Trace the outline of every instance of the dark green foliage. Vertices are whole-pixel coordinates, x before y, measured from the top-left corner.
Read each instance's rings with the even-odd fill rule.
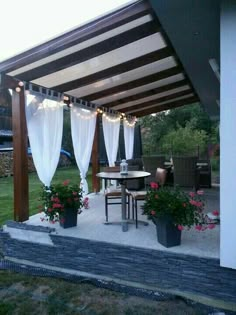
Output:
[[[63,127],[62,147],[65,150],[71,153],[72,155],[72,161],[74,161],[74,154],[72,141],[71,134],[71,130],[70,115],[70,111],[68,110],[64,110]]]
[[[140,119],[140,123],[142,128],[142,132],[143,148],[144,154],[164,154],[169,156],[171,154],[183,154],[185,155],[203,153],[206,155],[208,143],[219,143],[219,131],[218,122],[213,122],[199,104],[192,104],[194,105],[189,105],[163,112],[158,113],[154,116],[150,115]]]

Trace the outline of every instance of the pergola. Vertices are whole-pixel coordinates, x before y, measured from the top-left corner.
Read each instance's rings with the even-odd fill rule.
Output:
[[[107,14],[47,42],[0,63],[1,82],[1,88],[13,88],[12,105],[12,111],[14,142],[14,199],[15,219],[23,221],[28,218],[27,134],[25,119],[24,89],[30,82],[36,91],[39,86],[52,90],[55,94],[59,92],[82,101],[84,105],[100,108],[104,111],[116,111],[129,115],[139,117],[192,103],[199,102],[213,119],[219,117],[220,103],[225,102],[220,93],[219,71],[217,66],[220,62],[220,1],[208,0],[200,4],[198,0],[192,1],[184,0],[180,2],[176,0],[138,0]],[[232,17],[235,13],[235,4],[231,1],[222,1],[221,22],[221,35],[234,29],[230,23],[226,23],[223,17],[225,12],[228,20],[233,21]],[[99,171],[98,158],[98,128],[94,140],[92,157],[93,173],[93,191],[99,191],[98,182],[95,174]],[[229,46],[228,41],[225,46],[221,48],[221,70],[225,64],[225,60],[231,60],[232,56],[229,52]],[[228,149],[223,146],[225,162],[228,158]],[[221,144],[225,134],[221,129]],[[224,178],[221,176],[221,185],[224,185]],[[24,82],[24,86],[19,87],[20,82]],[[223,53],[226,59],[222,60]],[[230,70],[227,64],[225,69]],[[229,10],[232,16],[228,14]],[[222,204],[221,208],[226,206]]]

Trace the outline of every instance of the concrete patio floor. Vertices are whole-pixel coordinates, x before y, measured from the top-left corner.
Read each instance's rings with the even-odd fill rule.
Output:
[[[129,224],[129,230],[123,233],[120,225],[105,225],[104,196],[101,194],[92,194],[88,195],[90,200],[90,208],[84,211],[78,216],[77,227],[66,229],[60,227],[59,223],[53,224],[46,222],[41,222],[40,218],[44,215],[38,214],[30,217],[25,223],[33,225],[49,226],[56,229],[52,234],[73,237],[83,239],[100,241],[122,245],[127,245],[142,248],[165,251],[181,254],[188,254],[200,257],[219,258],[219,241],[220,227],[218,224],[215,229],[200,232],[193,229],[182,231],[182,241],[180,246],[170,248],[166,248],[157,242],[156,229],[155,225],[150,221],[147,220],[145,216],[141,214],[140,203],[139,204],[139,212],[138,216],[140,220],[146,221],[150,224],[146,226],[139,224],[138,228],[136,229],[134,224]],[[209,212],[213,210],[219,210],[219,187],[214,187],[210,189],[204,189],[205,194],[206,206],[205,211]],[[121,209],[120,205],[109,206],[109,221],[119,221],[121,218]],[[22,238],[25,239],[26,235],[22,232]],[[19,230],[17,238],[20,239]]]

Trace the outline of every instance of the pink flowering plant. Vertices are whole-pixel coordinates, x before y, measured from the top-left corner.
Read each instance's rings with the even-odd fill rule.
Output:
[[[38,207],[40,211],[45,213],[45,218],[41,218],[42,221],[46,220],[52,223],[59,221],[63,222],[64,218],[64,212],[66,208],[72,209],[72,211],[76,211],[81,214],[82,208],[89,209],[89,201],[88,197],[84,198],[83,199],[82,190],[78,185],[74,184],[70,184],[70,180],[66,180],[61,184],[56,184],[49,187],[44,186],[41,195],[39,199],[44,203]]]
[[[143,208],[143,214],[145,214],[151,219],[155,222],[156,219],[163,217],[167,217],[171,218],[172,222],[182,231],[185,227],[189,228],[193,226],[198,230],[204,230],[208,228],[211,229],[215,227],[213,223],[204,212],[205,203],[203,199],[203,191],[192,192],[188,193],[183,191],[177,187],[173,188],[167,187],[159,187],[157,183],[152,182],[148,191],[146,197]]]

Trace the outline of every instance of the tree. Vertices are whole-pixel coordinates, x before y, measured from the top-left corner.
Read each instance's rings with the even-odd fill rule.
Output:
[[[188,127],[187,130],[188,131],[195,136],[193,131],[203,131],[205,146],[207,142],[211,143],[215,143],[217,136],[217,130],[218,122],[211,121],[208,115],[199,104],[191,104],[193,105],[188,105],[178,108],[158,113],[154,115],[150,115],[142,118],[140,118],[141,130],[142,131],[143,149],[144,154],[151,154],[162,153],[166,154],[167,145],[167,137],[163,142],[163,137],[164,137],[173,131],[173,135],[180,128]],[[165,148],[162,147],[165,141]],[[183,129],[182,131],[180,132],[184,133]],[[178,136],[182,136],[180,133]]]
[[[72,157],[74,157],[74,153],[72,141],[71,132],[70,114],[70,111],[68,110],[64,110],[63,130],[62,144],[62,148],[67,151],[71,153]]]
[[[198,153],[202,153],[206,150],[208,137],[205,131],[201,130],[193,129],[189,124],[184,127],[179,126],[176,130],[171,131],[163,137],[161,141],[162,147],[165,151],[170,153],[170,155],[197,155]]]

